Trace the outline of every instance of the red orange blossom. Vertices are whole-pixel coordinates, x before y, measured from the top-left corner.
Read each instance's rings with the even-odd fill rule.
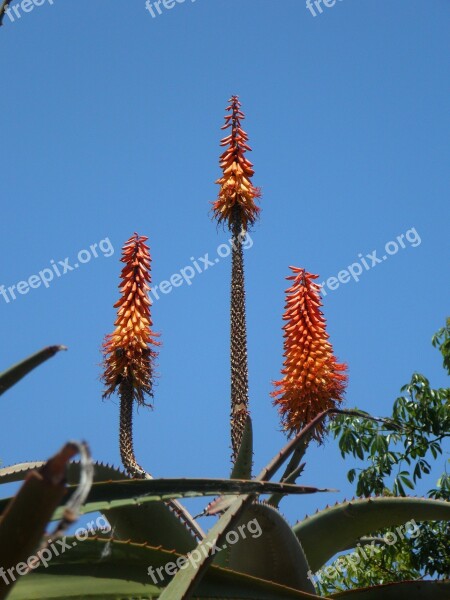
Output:
[[[151,330],[150,302],[148,295],[150,279],[150,260],[149,247],[144,243],[149,239],[136,233],[123,245],[121,262],[125,263],[121,273],[120,298],[114,307],[118,309],[114,332],[106,336],[103,346],[104,360],[104,373],[102,379],[106,385],[104,397],[110,396],[118,386],[126,384],[136,401],[142,405],[146,404],[145,396],[152,396],[153,363],[157,353],[152,349],[160,344],[154,339],[158,336]]]
[[[259,198],[261,194],[259,188],[254,187],[251,180],[254,174],[253,165],[245,156],[246,151],[252,151],[248,144],[248,136],[241,126],[241,120],[246,117],[240,109],[241,105],[238,96],[232,96],[227,111],[231,114],[225,115],[225,124],[222,129],[231,128],[231,133],[221,140],[221,146],[228,146],[220,158],[220,165],[223,171],[223,176],[215,182],[220,185],[219,197],[213,204],[213,212],[219,223],[223,221],[227,223],[231,229],[237,217],[245,230],[257,220],[260,209],[254,202],[255,198]]]
[[[283,379],[274,383],[276,388],[271,395],[275,398],[274,404],[278,406],[284,429],[291,434],[298,432],[316,416],[325,410],[335,407],[342,402],[347,380],[346,365],[337,362],[326,332],[326,323],[321,310],[320,286],[312,281],[319,277],[296,267],[289,267],[294,273],[285,279],[293,281],[292,286],[286,290],[286,310],[282,318],[287,322],[284,326],[284,367],[282,371]],[[323,436],[323,425],[318,425],[313,436],[320,441]]]

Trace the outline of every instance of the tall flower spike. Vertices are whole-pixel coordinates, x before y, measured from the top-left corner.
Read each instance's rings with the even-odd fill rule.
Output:
[[[244,263],[242,244],[249,226],[253,225],[257,218],[260,210],[253,200],[260,197],[260,191],[252,185],[251,178],[254,174],[251,163],[245,156],[245,152],[251,150],[247,143],[248,137],[241,127],[241,119],[245,118],[240,109],[241,105],[237,96],[233,96],[227,109],[229,113],[225,118],[225,124],[222,129],[231,129],[231,133],[221,141],[221,146],[228,146],[221,156],[220,165],[223,171],[223,176],[215,182],[221,186],[217,200],[213,204],[213,213],[218,222],[227,224],[232,233],[232,251],[231,314],[231,426],[232,460],[234,462],[239,451],[248,415],[248,374]]]
[[[150,303],[147,294],[150,282],[150,259],[149,248],[145,243],[148,238],[135,234],[123,245],[121,262],[125,263],[121,273],[120,298],[114,306],[117,310],[114,332],[106,336],[103,346],[104,368],[102,379],[106,386],[103,397],[107,398],[117,390],[120,397],[120,449],[122,461],[128,472],[133,476],[142,478],[146,476],[146,471],[136,463],[133,447],[132,422],[134,400],[139,405],[151,406],[145,399],[153,396],[153,373],[154,361],[157,354],[154,348],[160,344],[151,328]]]
[[[278,407],[284,429],[291,435],[298,432],[316,416],[325,410],[335,407],[342,402],[347,382],[346,365],[337,362],[326,332],[326,323],[321,308],[320,286],[312,281],[319,277],[299,268],[289,267],[294,273],[285,279],[293,281],[292,286],[286,290],[286,310],[282,319],[288,322],[284,325],[284,367],[282,371],[283,378],[279,381],[274,382],[276,389],[270,394],[275,398],[274,403]],[[320,425],[315,430],[314,436],[320,443],[324,434],[324,426]]]
[[[226,222],[231,230],[237,218],[246,232],[249,226],[253,225],[258,217],[260,209],[253,201],[261,195],[259,188],[254,187],[251,180],[254,174],[253,165],[245,156],[246,151],[252,151],[248,144],[248,136],[241,126],[241,120],[245,119],[238,96],[232,96],[226,110],[231,114],[225,115],[225,123],[221,129],[231,129],[231,133],[221,140],[221,146],[227,146],[220,159],[220,166],[223,171],[223,176],[215,182],[220,185],[219,197],[213,204],[213,212],[219,223]]]

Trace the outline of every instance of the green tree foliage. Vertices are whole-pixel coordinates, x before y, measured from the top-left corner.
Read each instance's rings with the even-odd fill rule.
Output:
[[[343,458],[351,456],[364,463],[363,467],[350,469],[347,474],[348,480],[356,485],[356,495],[367,497],[372,495],[395,496],[404,496],[414,490],[421,479],[431,473],[433,463],[443,459],[445,441],[450,438],[450,388],[433,389],[427,377],[414,372],[409,383],[400,388],[403,395],[395,400],[390,420],[381,424],[369,419],[340,415],[329,425],[329,429],[339,441],[339,447]],[[450,578],[450,525],[444,521],[417,523],[418,535],[397,536],[396,543],[386,544],[381,540],[388,530],[373,533],[380,539],[373,543],[377,549],[364,564],[354,568],[351,561],[342,556],[326,571],[321,571],[318,586],[322,595],[348,589],[429,576],[440,578]],[[442,354],[444,367],[450,375],[450,318],[446,323],[432,338],[432,343]],[[444,472],[427,495],[431,498],[450,500],[450,476],[447,471],[447,465],[450,461],[446,459]]]

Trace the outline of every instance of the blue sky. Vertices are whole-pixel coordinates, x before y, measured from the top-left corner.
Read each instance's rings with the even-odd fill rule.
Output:
[[[113,328],[122,243],[135,231],[149,236],[156,284],[208,253],[211,258],[229,237],[210,220],[209,203],[216,198],[222,118],[230,94],[241,95],[256,173],[254,183],[263,189],[261,220],[251,233],[253,244],[246,252],[251,407],[255,430],[255,471],[264,465],[286,441],[268,393],[282,366],[282,316],[288,266],[294,264],[328,279],[369,254],[386,255],[385,244],[410,231],[395,254],[325,296],[324,310],[335,353],[350,366],[347,403],[378,415],[389,413],[394,399],[413,371],[424,372],[436,387],[446,384],[439,353],[430,346],[431,335],[443,324],[448,308],[448,164],[450,56],[448,34],[450,7],[448,0],[396,2],[385,0],[343,0],[313,17],[302,0],[199,0],[178,5],[153,19],[142,0],[125,3],[54,0],[4,23],[1,34],[2,111],[1,146],[3,212],[0,227],[0,285],[12,286],[67,258],[73,266],[79,252],[102,240],[108,251],[55,279],[8,302],[0,295],[2,369],[47,344],[62,343],[70,347],[2,397],[1,458],[4,464],[48,457],[68,438],[87,439],[96,458],[118,464],[118,401],[102,402],[99,363],[102,337]],[[162,338],[154,412],[141,410],[136,422],[136,451],[140,462],[156,476],[229,476],[229,258],[224,259],[154,303],[154,324]],[[344,475],[352,463],[342,461],[331,439],[321,448],[311,447],[303,483],[341,489],[339,494],[289,499],[284,512],[291,520],[352,493]],[[435,484],[432,477],[419,489],[424,492]]]

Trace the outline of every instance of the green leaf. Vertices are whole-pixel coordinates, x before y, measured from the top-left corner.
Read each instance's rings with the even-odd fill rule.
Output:
[[[0,469],[0,484],[10,483],[24,480],[28,473],[43,466],[46,463],[42,461],[35,461],[16,464]],[[102,463],[94,462],[94,482],[118,480],[123,480],[128,478],[127,474],[119,468]],[[71,462],[67,467],[67,482],[72,485],[77,484],[80,478],[80,462]]]
[[[118,501],[135,499],[139,502],[158,501],[186,497],[192,498],[222,494],[227,495],[235,495],[252,493],[259,494],[278,493],[298,495],[332,491],[324,488],[318,488],[310,486],[300,486],[273,482],[219,479],[195,478],[191,479],[167,478],[155,479],[146,480],[130,479],[115,481],[96,481],[92,487],[87,499],[87,504],[99,504],[94,510],[101,510],[100,504],[105,508],[109,508],[109,504]],[[14,476],[5,476],[3,483],[12,481]],[[0,515],[1,507],[10,499],[3,499],[0,503]],[[72,485],[69,489],[69,494],[76,488]]]
[[[347,477],[350,483],[354,483],[353,482],[356,476],[356,471],[353,467],[353,469],[350,469],[347,474]]]
[[[387,497],[375,497],[354,500],[330,507],[323,510],[295,525],[293,529],[303,548],[311,568],[315,572],[325,564],[337,553],[353,544],[362,536],[373,533],[384,528],[401,525],[408,521],[450,520],[450,502],[439,500],[419,498]]]
[[[42,568],[22,579],[10,600],[61,600],[70,599],[145,600],[156,598],[163,588],[170,580],[178,559],[182,560],[182,555],[162,548],[154,548],[150,546],[112,540],[88,539],[73,546],[75,538],[67,538],[66,542],[71,548],[51,560],[46,569]],[[311,600],[316,597],[264,580],[212,565],[208,571],[192,598],[206,600],[216,600],[220,598],[230,600],[255,600]],[[174,594],[167,596],[173,600],[179,600],[181,596]],[[193,553],[191,562],[196,563],[197,558]],[[169,566],[170,576],[164,567]],[[168,563],[175,563],[172,568]]]
[[[154,502],[140,503],[136,500],[123,501],[120,507],[106,509],[101,511],[111,525],[114,537],[120,540],[132,540],[137,543],[146,543],[156,546],[161,546],[182,553],[186,553],[193,550],[198,543],[197,531],[190,528],[178,512],[177,505],[163,502]]]
[[[296,480],[302,473],[305,467],[305,463],[301,463],[303,464],[298,465],[294,470],[290,472],[288,476],[282,479],[283,483],[290,483],[294,484]],[[281,501],[285,494],[277,493],[273,493],[265,503],[274,507],[277,509]],[[295,452],[293,456],[295,456]]]
[[[309,494],[319,492],[326,492],[330,490],[306,486],[300,486],[270,482],[211,479],[155,479],[151,480],[131,480],[112,482],[98,482],[93,485],[87,500],[87,505],[95,505],[94,511],[121,505],[116,503],[132,500],[138,504],[153,501],[158,501],[184,497],[190,498],[216,495],[265,494],[273,492],[281,492],[285,494]]]
[[[0,469],[0,484],[4,484],[16,482],[23,481],[28,473],[34,470],[42,467],[45,463],[42,461],[31,462],[21,463],[6,467]]]
[[[414,488],[414,486],[410,479],[405,475],[401,475],[400,478],[402,481],[404,485],[406,485],[409,489],[413,490]]]
[[[235,526],[242,514],[253,502],[255,498],[254,494],[240,496],[232,503],[196,549],[202,558],[196,567],[190,566],[186,569],[179,571],[161,596],[161,600],[175,600],[188,598],[197,587],[214,557],[214,550],[216,546],[221,547],[227,532]],[[316,417],[284,447],[280,453],[274,457],[255,479],[257,481],[269,481],[276,472],[322,419],[328,415],[331,411],[325,411]]]
[[[79,446],[73,443],[68,443],[54,456],[46,463],[43,469],[29,473],[25,481],[15,496],[7,504],[0,522],[0,566],[4,574],[3,569],[9,570],[14,569],[17,564],[27,560],[39,545],[54,511],[65,495],[65,467],[68,461],[77,453]],[[7,582],[3,576],[0,580],[0,598],[5,598],[12,589],[19,574]],[[73,505],[73,513],[76,517],[76,509]]]
[[[98,511],[103,513],[112,525],[115,537],[162,546],[184,552],[191,550],[196,546],[196,531],[190,528],[178,511],[178,506],[174,501],[170,504],[160,501],[182,497],[193,497],[222,494],[240,494],[244,492],[265,493],[280,491],[284,493],[311,493],[319,490],[302,486],[294,486],[269,482],[196,479],[171,479],[132,480],[101,482],[94,483],[86,503],[79,511],[84,514]],[[64,510],[62,506],[55,514],[53,518],[60,518]]]
[[[253,449],[253,432],[252,423],[250,415],[247,415],[246,423],[238,455],[231,474],[230,479],[251,479],[252,475]]]
[[[223,545],[226,533],[237,523],[241,515],[245,510],[254,500],[254,496],[250,495],[244,495],[236,499],[208,533],[204,540],[197,546],[196,550],[197,554],[200,558],[197,565],[193,565],[189,563],[188,567],[178,572],[168,586],[161,595],[160,600],[183,600],[191,597],[193,592],[197,587],[214,557],[216,545],[220,549]]]
[[[380,454],[387,452],[388,448],[388,445],[385,437],[381,435],[376,435],[373,439],[370,449],[370,452],[373,457],[376,453],[382,453]]]
[[[338,600],[448,600],[450,596],[450,580],[438,581],[428,581],[419,580],[415,581],[405,581],[397,583],[393,583],[367,588],[358,589],[332,594],[330,598]]]
[[[300,464],[305,454],[312,436],[312,430],[310,430],[302,439],[294,451],[282,477],[280,482],[294,484],[304,469],[304,463]],[[274,494],[268,499],[267,504],[278,508],[283,496],[282,494]]]
[[[322,412],[313,419],[285,446],[282,449],[269,463],[261,472],[256,479],[260,481],[266,481],[271,479],[289,457],[294,452],[298,449],[301,451],[307,444],[315,429],[315,427],[329,415],[333,413],[339,413],[341,414],[345,412],[335,409],[331,409]]]
[[[294,437],[267,465],[254,480],[257,481],[269,481],[281,467],[284,463],[297,449],[301,450],[303,446],[310,438],[317,424],[333,412],[337,412],[344,413],[336,409],[330,409],[319,414]],[[212,515],[226,511],[231,505],[234,500],[224,497],[220,497],[209,505],[205,510],[203,514]],[[287,472],[290,466],[295,459],[293,458],[285,472]]]
[[[227,549],[220,553],[216,559],[215,564],[256,577],[268,580],[296,589],[315,594],[315,589],[308,576],[309,568],[305,555],[301,546],[289,525],[276,509],[264,504],[252,504],[242,515],[233,529],[232,539],[233,543],[229,543]]]
[[[398,478],[396,478],[393,487],[394,494],[399,495],[405,497],[406,495],[406,493],[403,487],[401,480]]]
[[[145,584],[124,579],[76,575],[65,574],[53,575],[46,574],[39,575],[31,574],[21,580],[10,595],[8,600],[120,600],[147,600],[158,597],[160,589],[156,586],[149,583]]]
[[[192,527],[190,521],[194,520],[177,501],[173,500],[162,502],[149,497],[145,503],[134,498],[117,501],[112,509],[113,504],[97,497],[95,501],[84,505],[81,510],[84,514],[102,510],[114,529],[116,537],[123,539],[131,539],[143,543],[149,543],[173,548],[181,552],[187,552],[195,547],[200,534],[204,535],[199,526]],[[22,480],[30,471],[43,465],[42,461],[15,465],[0,470],[0,483],[8,483]],[[123,481],[132,481],[127,474],[118,468],[102,463],[94,463],[94,482]],[[69,483],[74,484],[79,480],[80,472],[80,466],[78,462],[73,462],[68,465],[67,472],[67,479]],[[7,503],[8,499],[0,501],[0,515]],[[59,509],[52,518],[58,518],[62,515],[63,509]]]
[[[7,370],[0,374],[0,395],[1,395],[35,368],[55,355],[59,351],[68,349],[64,346],[60,345],[55,345],[43,349]]]
[[[152,480],[131,480],[111,482],[96,482],[92,487],[86,502],[79,510],[80,515],[102,511],[115,529],[115,535],[121,539],[126,539],[171,547],[170,540],[178,541],[177,550],[187,551],[195,547],[195,532],[183,529],[178,536],[176,532],[183,517],[177,512],[176,504],[167,504],[166,500],[182,497],[200,497],[225,493],[228,497],[232,494],[239,495],[246,491],[258,494],[280,491],[284,494],[301,494],[328,491],[310,487],[273,483],[272,482],[188,479],[156,479]],[[53,515],[53,521],[62,518],[65,508],[61,505]],[[11,500],[11,498],[0,499],[0,516]],[[158,531],[162,536],[155,537]],[[67,494],[62,503],[67,501]]]

